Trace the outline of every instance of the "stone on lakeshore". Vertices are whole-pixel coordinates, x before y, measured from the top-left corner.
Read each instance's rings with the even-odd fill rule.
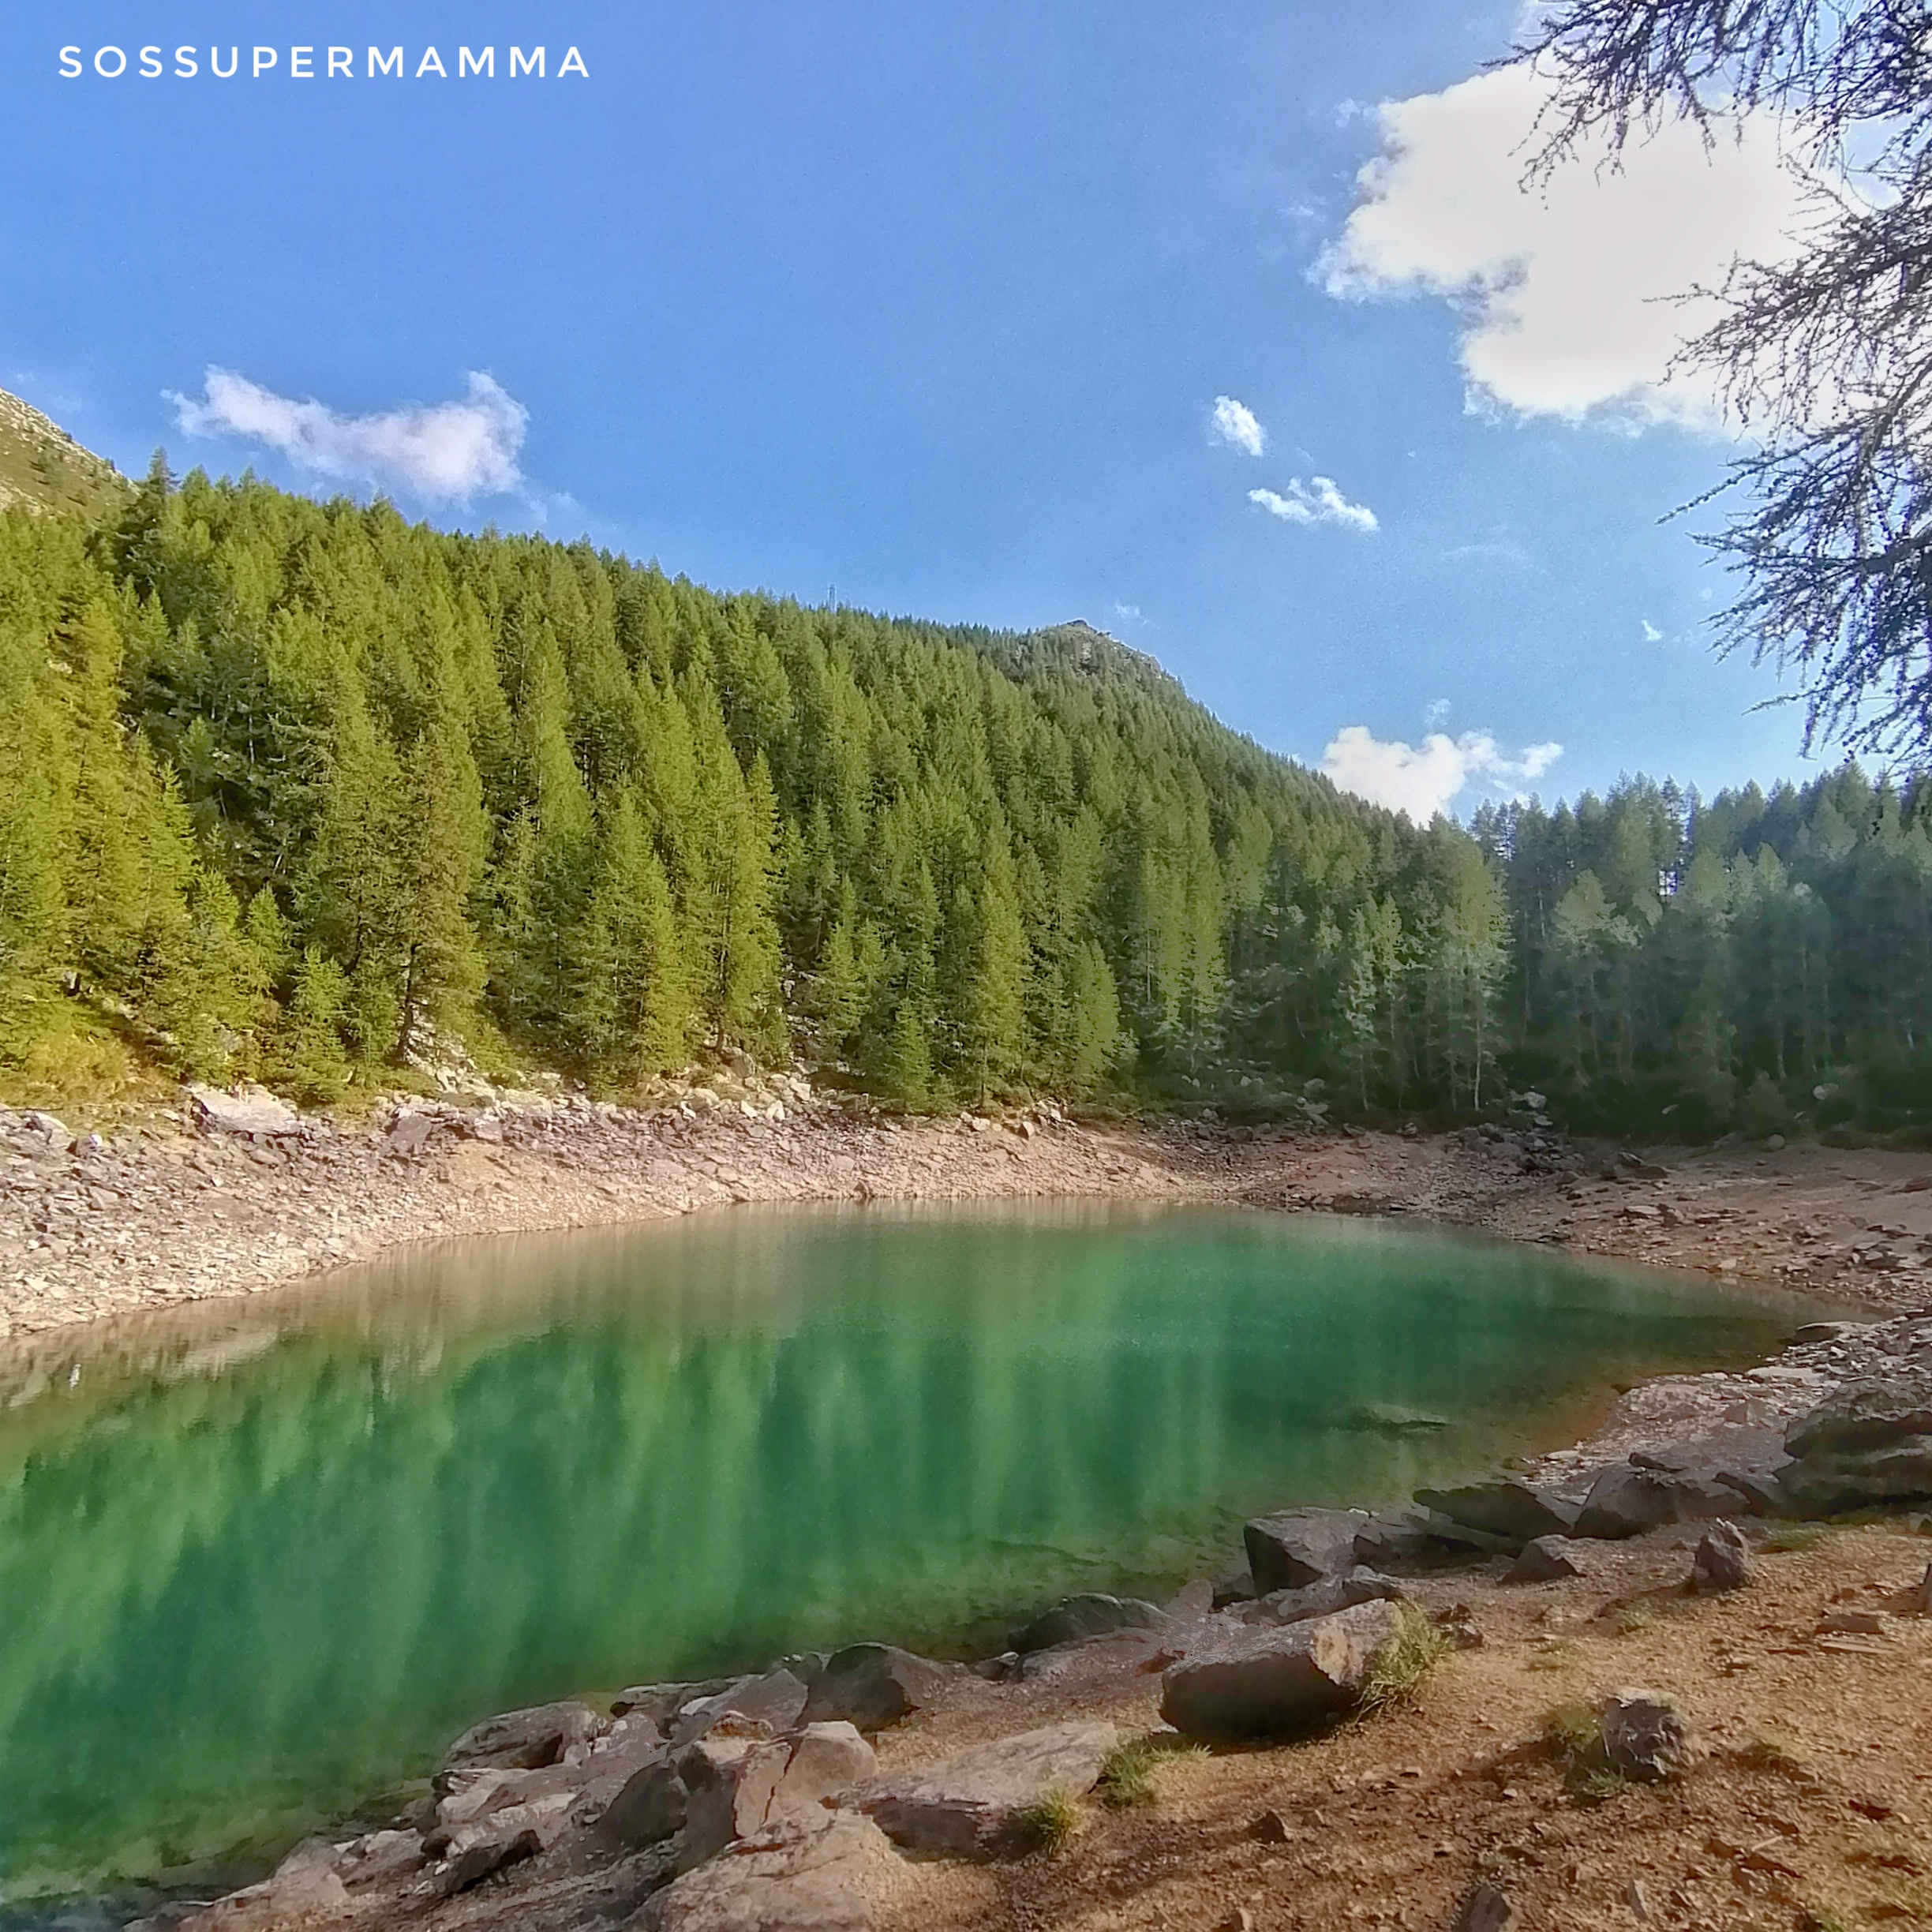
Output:
[[[852,1724],[841,1720],[812,1724],[784,1741],[789,1750],[789,1760],[775,1788],[767,1815],[767,1824],[797,1817],[816,1818],[832,1803],[873,1780],[877,1771],[877,1756],[872,1747]]]
[[[906,1866],[872,1820],[849,1812],[837,1812],[811,1828],[791,1821],[685,1874],[650,1900],[635,1923],[641,1932],[876,1932],[906,1882]]]
[[[1165,1613],[1151,1602],[1095,1593],[1084,1593],[1066,1597],[1015,1632],[1011,1640],[1013,1649],[1024,1654],[1127,1629],[1159,1630],[1167,1620]]]
[[[1244,1539],[1253,1582],[1260,1594],[1304,1587],[1327,1577],[1345,1573],[1355,1565],[1354,1538],[1368,1519],[1363,1511],[1307,1508],[1281,1512],[1249,1521],[1244,1527]]]
[[[1396,1580],[1359,1565],[1345,1575],[1327,1578],[1300,1589],[1279,1591],[1238,1608],[1234,1614],[1245,1623],[1283,1625],[1329,1615],[1361,1603],[1380,1600],[1404,1601],[1406,1593]]]
[[[1784,1512],[1800,1515],[1828,1514],[1874,1502],[1900,1501],[1932,1496],[1932,1438],[1914,1437],[1868,1452],[1838,1455],[1816,1452],[1784,1466],[1777,1473],[1780,1506]]]
[[[1525,1545],[1506,1580],[1518,1582],[1543,1582],[1579,1578],[1586,1574],[1574,1541],[1560,1534],[1534,1537]]]
[[[589,1705],[573,1699],[512,1711],[484,1720],[462,1734],[450,1747],[436,1775],[440,1795],[449,1774],[459,1770],[484,1769],[536,1769],[558,1763],[571,1747],[601,1737],[611,1728],[611,1720]]]
[[[904,1780],[872,1787],[856,1801],[895,1842],[911,1850],[975,1858],[1017,1855],[1028,1848],[1028,1814],[1056,1790],[1076,1797],[1091,1789],[1119,1739],[1114,1725],[1103,1721],[1076,1720],[1041,1728],[972,1746]]]
[[[425,1859],[422,1836],[410,1829],[384,1829],[363,1835],[340,1848],[334,1864],[338,1874],[351,1890],[391,1883],[418,1870]]]
[[[673,1761],[687,1794],[685,1822],[678,1862],[684,1870],[699,1863],[733,1840],[752,1836],[766,1824],[772,1799],[789,1760],[788,1749],[775,1741],[722,1735],[713,1732],[687,1747]]]
[[[1416,1492],[1416,1503],[1434,1515],[1447,1518],[1454,1523],[1477,1530],[1518,1548],[1538,1537],[1568,1534],[1574,1526],[1575,1512],[1567,1506],[1517,1480],[1500,1477],[1447,1489],[1425,1489]]]
[[[507,1866],[547,1852],[564,1833],[577,1794],[565,1786],[492,1811],[450,1833],[433,1878],[433,1888],[440,1896],[451,1896]]]
[[[1627,1463],[1603,1470],[1593,1484],[1575,1522],[1574,1533],[1581,1537],[1613,1540],[1631,1537],[1658,1526],[1726,1517],[1737,1511],[1743,1498],[1738,1489],[1694,1472],[1676,1473]]]
[[[1379,1601],[1355,1606],[1329,1616],[1276,1627],[1230,1624],[1165,1672],[1160,1714],[1187,1736],[1232,1739],[1305,1732],[1346,1713],[1357,1702],[1380,1653],[1401,1631],[1401,1612],[1394,1604]]]
[[[286,1932],[288,1926],[326,1924],[350,1916],[356,1909],[335,1867],[337,1856],[328,1846],[307,1843],[290,1855],[268,1879],[236,1892],[181,1919],[162,1921],[172,1925],[175,1932]]]
[[[1629,1778],[1655,1782],[1681,1775],[1692,1767],[1700,1753],[1694,1726],[1674,1700],[1661,1692],[1640,1688],[1625,1688],[1615,1692],[1607,1701],[1601,1716],[1601,1740],[1605,1758],[1612,1767]]]
[[[668,1730],[680,1710],[695,1701],[715,1694],[743,1680],[738,1677],[724,1677],[704,1680],[635,1685],[627,1687],[611,1702],[612,1714],[619,1720],[638,1713],[649,1717],[661,1732]]]
[[[1721,1520],[1714,1522],[1696,1545],[1688,1586],[1694,1594],[1719,1593],[1743,1588],[1753,1580],[1750,1548],[1741,1531],[1731,1522]]]
[[[774,1734],[790,1730],[799,1721],[808,1698],[806,1686],[788,1670],[781,1668],[759,1676],[744,1678],[710,1697],[697,1699],[681,1708],[668,1729],[668,1740],[674,1750],[693,1742],[729,1716],[766,1724]]]
[[[1381,1573],[1428,1569],[1453,1559],[1456,1553],[1432,1531],[1429,1518],[1422,1511],[1372,1512],[1355,1533],[1353,1552],[1355,1562]]]
[[[190,1084],[188,1088],[196,1125],[207,1131],[271,1137],[300,1135],[305,1129],[301,1117],[294,1109],[265,1089],[246,1085],[233,1092],[199,1084]]]
[[[1211,1593],[1211,1608],[1216,1611],[1232,1604],[1253,1601],[1259,1594],[1252,1573],[1245,1567],[1240,1570],[1228,1573],[1214,1581]]]
[[[685,1825],[689,1795],[679,1771],[668,1758],[661,1758],[635,1770],[605,1809],[597,1825],[599,1833],[626,1852],[653,1845],[673,1836]]]
[[[943,1666],[893,1646],[879,1644],[859,1644],[832,1655],[812,1689],[800,1717],[803,1723],[844,1720],[866,1733],[886,1728],[933,1702],[951,1675]]]
[[[1932,1434],[1932,1365],[1913,1364],[1881,1379],[1865,1380],[1844,1385],[1788,1427],[1784,1440],[1788,1454],[1803,1461],[1816,1455],[1843,1456],[1885,1449]]]

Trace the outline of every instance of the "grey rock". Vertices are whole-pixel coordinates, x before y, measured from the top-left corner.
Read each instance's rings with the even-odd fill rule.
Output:
[[[235,1893],[174,1922],[182,1932],[280,1932],[292,1924],[305,1927],[347,1918],[356,1909],[328,1848],[310,1844],[299,1848],[265,1881]]]
[[[1076,1796],[1091,1789],[1119,1739],[1111,1723],[1077,1720],[989,1740],[967,1748],[907,1780],[880,1784],[861,1794],[856,1803],[897,1844],[917,1851],[977,1859],[1013,1855],[1028,1850],[1028,1814],[1048,1793],[1058,1790]]]
[[[1744,1587],[1753,1580],[1750,1548],[1742,1532],[1731,1522],[1720,1520],[1713,1524],[1699,1541],[1694,1552],[1689,1586],[1695,1594],[1720,1593]]]
[[[690,1795],[677,1768],[666,1758],[661,1758],[635,1770],[604,1810],[597,1827],[605,1839],[625,1851],[656,1844],[675,1835],[684,1825]]]
[[[1932,1435],[1932,1364],[1914,1363],[1881,1380],[1862,1380],[1844,1385],[1789,1426],[1785,1436],[1785,1448],[1792,1457],[1804,1460],[1818,1454],[1837,1456],[1889,1448],[1911,1439]]]
[[[202,1084],[190,1084],[187,1088],[196,1124],[206,1131],[268,1137],[296,1136],[303,1133],[304,1122],[297,1110],[264,1088],[246,1086],[232,1093]]]
[[[1458,1552],[1432,1532],[1429,1517],[1421,1511],[1372,1513],[1356,1533],[1354,1544],[1354,1561],[1383,1574],[1429,1569],[1455,1559]]]
[[[1233,1604],[1253,1601],[1259,1594],[1252,1573],[1245,1567],[1215,1579],[1211,1586],[1211,1608],[1218,1610]]]
[[[1498,1535],[1433,1511],[1420,1511],[1427,1534],[1436,1548],[1451,1561],[1466,1561],[1471,1554],[1515,1556],[1522,1547],[1517,1539]]]
[[[813,1687],[800,1719],[805,1723],[844,1720],[867,1733],[886,1728],[930,1703],[940,1693],[952,1675],[942,1666],[891,1646],[861,1643],[833,1654]]]
[[[715,1732],[686,1747],[673,1761],[687,1792],[686,1818],[680,1851],[680,1865],[689,1870],[733,1840],[752,1836],[766,1825],[773,1795],[789,1760],[788,1747],[770,1740],[721,1735]]]
[[[874,1822],[853,1813],[840,1811],[813,1829],[792,1822],[680,1878],[646,1903],[636,1923],[640,1932],[876,1932],[906,1884],[906,1867]]]
[[[1309,1508],[1282,1512],[1251,1520],[1244,1527],[1244,1538],[1251,1573],[1258,1591],[1264,1595],[1282,1589],[1297,1589],[1350,1570],[1355,1565],[1354,1538],[1368,1519],[1365,1511]]]
[[[610,1728],[611,1720],[592,1706],[578,1701],[567,1700],[519,1709],[484,1720],[462,1734],[447,1752],[438,1773],[439,1795],[447,1776],[455,1771],[487,1768],[534,1769],[558,1763],[571,1747],[601,1737]]]
[[[1464,1896],[1452,1923],[1452,1932],[1502,1932],[1515,1916],[1513,1904],[1505,1894],[1492,1884],[1478,1884]]]
[[[736,1676],[696,1681],[661,1683],[628,1687],[611,1702],[612,1715],[619,1719],[638,1713],[650,1718],[661,1732],[668,1729],[679,1712],[689,1704],[723,1691],[743,1679]]]
[[[1281,1590],[1241,1607],[1234,1613],[1242,1623],[1283,1625],[1331,1614],[1358,1604],[1380,1600],[1401,1601],[1407,1594],[1397,1580],[1360,1565],[1342,1576],[1328,1578],[1297,1590]]]
[[[1533,1538],[1522,1549],[1508,1576],[1507,1581],[1522,1582],[1543,1582],[1579,1578],[1588,1573],[1573,1540],[1557,1534]]]
[[[745,1678],[708,1697],[695,1700],[679,1710],[668,1730],[668,1743],[675,1750],[695,1741],[728,1716],[765,1723],[775,1733],[789,1730],[799,1721],[807,1700],[807,1686],[789,1671],[781,1668],[758,1676]]]
[[[1024,1654],[1126,1629],[1159,1629],[1167,1621],[1159,1608],[1145,1601],[1093,1593],[1068,1596],[1013,1634],[1012,1647]]]
[[[877,1770],[877,1756],[871,1743],[849,1722],[835,1721],[810,1724],[786,1742],[789,1758],[776,1787],[767,1815],[767,1823],[799,1817],[815,1819],[827,1807],[874,1780]]]
[[[1537,1537],[1570,1533],[1576,1518],[1572,1508],[1518,1481],[1500,1477],[1449,1489],[1429,1489],[1417,1492],[1416,1502],[1428,1511],[1519,1547]]]
[[[1286,1734],[1309,1730],[1347,1711],[1357,1701],[1378,1657],[1401,1629],[1401,1613],[1393,1604],[1380,1601],[1356,1605],[1331,1616],[1280,1627],[1233,1625],[1209,1635],[1188,1656],[1164,1674],[1161,1712],[1165,1720],[1189,1736],[1215,1739]]]
[[[422,1834],[410,1829],[385,1829],[364,1835],[346,1845],[335,1859],[335,1869],[346,1886],[353,1890],[390,1884],[417,1870],[425,1860]]]
[[[1626,1463],[1604,1470],[1593,1484],[1575,1522],[1574,1533],[1581,1537],[1608,1539],[1627,1537],[1662,1525],[1724,1517],[1739,1510],[1739,1492],[1710,1477],[1689,1473],[1676,1473]]]
[[[1673,1699],[1661,1693],[1642,1688],[1624,1688],[1608,1698],[1601,1716],[1601,1743],[1605,1758],[1612,1767],[1628,1777],[1645,1781],[1657,1781],[1683,1775],[1694,1765],[1701,1752],[1694,1725]]]
[[[1904,1500],[1932,1496],[1932,1438],[1910,1437],[1881,1448],[1838,1455],[1818,1450],[1784,1466],[1777,1475],[1781,1505],[1786,1514],[1825,1514],[1870,1502]]]

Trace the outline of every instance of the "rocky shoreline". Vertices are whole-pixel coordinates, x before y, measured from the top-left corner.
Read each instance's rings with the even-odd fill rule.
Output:
[[[638,1685],[607,1701],[568,1700],[484,1720],[454,1743],[421,1799],[377,1831],[298,1848],[268,1880],[206,1907],[181,1903],[144,1922],[148,1932],[268,1932],[316,1924],[445,1930],[509,1924],[529,1932],[619,1925],[644,1932],[899,1932],[933,1923],[950,1875],[1049,1864],[1092,1815],[1151,1801],[1164,1764],[1232,1749],[1295,1758],[1346,1728],[1367,1739],[1387,1713],[1416,1703],[1440,1659],[1507,1641],[1469,1599],[1541,1597],[1542,1652],[1563,1644],[1552,1593],[1647,1571],[1650,1588],[1620,1590],[1578,1625],[1649,1599],[1680,1616],[1756,1589],[1795,1526],[1932,1500],[1932,1311],[1870,1324],[1818,1324],[1775,1364],[1741,1377],[1677,1378],[1677,1398],[1647,1420],[1630,1406],[1615,1426],[1646,1438],[1612,1462],[1586,1448],[1453,1490],[1421,1492],[1405,1512],[1296,1509],[1249,1522],[1241,1571],[1190,1585],[1166,1605],[1093,1595],[1065,1599],[1016,1632],[1012,1649],[970,1666],[938,1663],[876,1642],[708,1683]],[[1682,1691],[1625,1686],[1570,1706],[1566,1725],[1518,1748],[1560,1770],[1569,1797],[1596,1803],[1640,1786],[1694,1787],[1714,1750]],[[1807,1646],[1822,1657],[1879,1655],[1917,1638],[1932,1601],[1922,1542],[1919,1574],[1820,1614]],[[1440,1849],[1465,1864],[1453,1923],[1469,1930],[1511,1922],[1511,1880],[1452,1843]],[[1251,1840],[1286,1845],[1295,1835],[1278,1809],[1249,1821]],[[1897,1807],[1867,1797],[1865,1811],[1890,1819]]]
[[[1921,1159],[1815,1149],[1671,1155],[1477,1133],[1446,1137],[1230,1131],[1073,1121],[1049,1108],[1002,1121],[898,1121],[793,1083],[749,1097],[695,1094],[650,1113],[523,1096],[479,1107],[405,1101],[358,1129],[299,1118],[263,1096],[197,1095],[178,1116],[102,1141],[37,1114],[0,1114],[0,1317],[17,1387],[119,1314],[276,1286],[417,1239],[618,1222],[748,1200],[954,1200],[1067,1195],[1392,1214],[1831,1294],[1881,1318],[1814,1324],[1773,1362],[1739,1372],[1664,1378],[1626,1394],[1591,1440],[1392,1515],[1301,1511],[1250,1524],[1245,1569],[1162,1604],[1070,1599],[970,1671],[871,1644],[717,1684],[657,1687],[493,1719],[460,1739],[420,1805],[373,1834],[298,1848],[270,1880],[207,1907],[170,1906],[152,1924],[227,1932],[327,1923],[425,1927],[635,1926],[646,1932],[987,1924],[985,1868],[1039,1875],[1063,1831],[1107,1815],[1121,1780],[1148,1782],[1185,1743],[1263,1738],[1294,1758],[1352,1738],[1390,1658],[1472,1643],[1499,1652],[1502,1629],[1470,1606],[1593,1589],[1681,1549],[1669,1600],[1708,1600],[1759,1571],[1783,1524],[1932,1498],[1932,1309],[1887,1313],[1923,1296],[1932,1202]],[[1642,1719],[1602,1698],[1595,1752]],[[1081,1924],[1143,1923],[1102,1911]]]
[[[1241,1202],[1284,1210],[1411,1216],[1573,1249],[1835,1295],[1882,1309],[1910,1306],[1932,1294],[1932,1178],[1922,1156],[1811,1148],[1687,1151],[1563,1143],[1536,1129],[1426,1136],[1075,1119],[1050,1105],[1006,1116],[904,1120],[789,1076],[754,1087],[691,1088],[654,1109],[624,1109],[576,1097],[495,1094],[484,1104],[396,1097],[360,1126],[298,1114],[266,1095],[196,1092],[105,1138],[40,1111],[0,1110],[0,1342],[137,1311],[275,1288],[424,1241],[641,1222],[732,1204],[1073,1197],[1164,1202]]]

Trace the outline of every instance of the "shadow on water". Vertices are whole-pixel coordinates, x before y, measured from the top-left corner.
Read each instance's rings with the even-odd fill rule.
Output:
[[[953,1649],[994,1642],[1009,1618],[1071,1588],[1156,1587],[1228,1563],[1244,1515],[1291,1502],[1380,1502],[1575,1432],[1612,1388],[1665,1370],[1758,1357],[1795,1320],[1794,1308],[1664,1276],[1396,1226],[1218,1211],[743,1211],[642,1230],[428,1249],[311,1289],[120,1325],[69,1365],[16,1366],[0,1455],[0,1895],[19,1898],[145,1877],[295,1834],[427,1768],[451,1735],[481,1714],[571,1690],[710,1672],[872,1634]]]

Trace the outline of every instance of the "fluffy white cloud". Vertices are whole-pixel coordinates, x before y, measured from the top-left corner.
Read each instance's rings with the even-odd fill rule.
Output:
[[[1641,620],[1642,635],[1646,642],[1654,643],[1663,640],[1664,633],[1646,618]]]
[[[1376,739],[1365,725],[1342,728],[1324,749],[1321,769],[1339,788],[1375,803],[1405,814],[1417,825],[1426,824],[1473,786],[1498,797],[1514,796],[1548,772],[1564,748],[1556,742],[1533,745],[1515,758],[1506,755],[1491,732],[1473,730],[1452,739],[1443,732],[1429,732],[1419,746]]]
[[[1249,500],[1283,521],[1304,525],[1333,522],[1365,534],[1376,531],[1380,525],[1374,512],[1368,507],[1346,500],[1331,479],[1317,475],[1305,484],[1299,478],[1290,479],[1286,494],[1264,487],[1249,490]]]
[[[1216,398],[1211,420],[1211,432],[1217,440],[1242,450],[1252,456],[1261,457],[1266,447],[1266,431],[1253,412],[1239,400],[1222,394]]]
[[[316,476],[399,491],[436,501],[455,501],[516,489],[522,481],[518,461],[529,413],[487,374],[470,373],[465,398],[432,406],[414,405],[362,416],[343,414],[315,400],[286,398],[232,371],[210,366],[200,399],[170,393],[183,431],[192,436],[232,436],[264,443]]]
[[[1668,369],[1676,350],[1713,318],[1714,304],[1689,291],[1718,284],[1736,259],[1783,259],[1807,221],[1802,181],[1787,164],[1773,125],[1753,118],[1706,149],[1694,127],[1673,123],[1630,145],[1618,165],[1603,144],[1585,148],[1543,183],[1524,183],[1550,84],[1529,68],[1514,66],[1483,74],[1436,93],[1384,104],[1380,110],[1382,151],[1357,175],[1357,205],[1316,271],[1331,294],[1356,298],[1423,293],[1449,299],[1462,321],[1461,358],[1471,403],[1578,421],[1590,415],[1712,429],[1720,418],[1709,381]]]

